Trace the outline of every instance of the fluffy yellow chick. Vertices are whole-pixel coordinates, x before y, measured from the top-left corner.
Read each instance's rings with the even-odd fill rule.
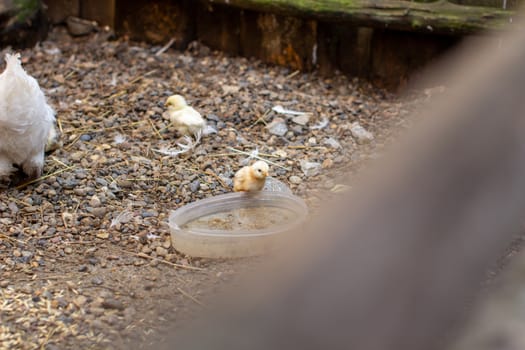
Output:
[[[165,105],[167,107],[167,111],[164,115],[165,119],[169,119],[179,133],[185,136],[193,136],[198,139],[206,126],[206,122],[202,117],[200,113],[193,108],[188,106],[184,98],[180,95],[172,95],[166,100]]]
[[[266,162],[262,161],[258,161],[251,165],[243,167],[235,174],[233,182],[234,184],[234,192],[245,192],[260,191],[264,186],[267,175],[268,177],[269,168]]]

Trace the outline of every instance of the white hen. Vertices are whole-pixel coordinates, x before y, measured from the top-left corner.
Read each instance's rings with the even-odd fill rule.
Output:
[[[15,171],[14,165],[20,166],[30,180],[42,175],[44,160],[44,150],[48,136],[55,120],[53,109],[47,104],[46,99],[36,80],[25,72],[21,65],[19,54],[6,54],[5,58],[7,65],[5,70],[0,76],[0,176],[6,176]]]

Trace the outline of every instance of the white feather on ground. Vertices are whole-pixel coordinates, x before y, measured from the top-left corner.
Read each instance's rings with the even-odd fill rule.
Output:
[[[0,176],[7,176],[15,170],[14,165],[19,165],[29,178],[39,177],[42,173],[44,161],[44,150],[50,130],[54,122],[54,112],[47,102],[45,97],[36,80],[25,72],[21,65],[19,54],[6,54],[5,58],[7,65],[5,70],[0,76]]]
[[[194,150],[197,145],[200,141],[202,132],[201,134],[200,132],[195,135],[196,139],[195,142],[190,136],[184,136],[183,140],[187,143],[177,143],[178,149],[170,149],[166,147],[162,147],[159,149],[153,149],[154,152],[164,155],[174,157]]]

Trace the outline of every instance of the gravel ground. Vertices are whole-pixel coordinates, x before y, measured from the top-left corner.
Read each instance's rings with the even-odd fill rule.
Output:
[[[103,31],[88,37],[71,39],[62,28],[55,28],[47,41],[34,49],[21,51],[25,69],[39,81],[57,112],[64,146],[46,157],[45,177],[38,182],[23,188],[9,188],[0,194],[0,348],[34,349],[107,348],[127,349],[127,341],[144,344],[161,330],[168,319],[182,320],[241,269],[243,261],[214,261],[187,257],[175,251],[170,242],[167,221],[170,210],[199,199],[231,191],[231,178],[246,156],[240,153],[258,150],[260,156],[273,162],[270,175],[288,184],[294,193],[304,198],[313,210],[319,203],[343,188],[337,179],[344,173],[356,170],[364,160],[374,157],[394,131],[405,125],[404,118],[416,101],[402,102],[386,92],[341,76],[329,79],[266,65],[256,60],[229,57],[193,43],[186,52],[171,50],[156,56],[159,48],[120,39],[111,42]],[[165,156],[153,150],[175,147],[179,137],[162,117],[166,97],[174,93],[181,93],[219,131],[204,138],[192,153],[176,157]],[[278,114],[271,109],[275,106],[312,113],[309,120]],[[375,136],[374,141],[358,141],[359,133],[351,130],[355,121]],[[281,136],[271,134],[278,123],[286,124],[288,130]]]

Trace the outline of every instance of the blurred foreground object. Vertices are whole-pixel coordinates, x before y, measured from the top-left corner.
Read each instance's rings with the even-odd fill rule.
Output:
[[[350,195],[330,206],[321,221],[312,226],[308,233],[298,233],[301,242],[308,242],[289,258],[276,259],[278,266],[255,275],[256,280],[248,284],[192,331],[175,337],[165,349],[266,349],[300,349],[421,350],[445,349],[459,328],[467,302],[478,292],[488,267],[500,256],[515,234],[521,231],[525,207],[525,100],[522,95],[525,84],[525,31],[503,39],[500,49],[488,48],[475,53],[481,60],[472,62],[473,52],[480,48],[471,46],[435,71],[436,76],[452,76],[447,92],[431,106],[419,112],[427,117],[424,123],[413,129],[401,146],[385,156],[383,160]],[[490,349],[503,349],[508,347],[496,346]]]

